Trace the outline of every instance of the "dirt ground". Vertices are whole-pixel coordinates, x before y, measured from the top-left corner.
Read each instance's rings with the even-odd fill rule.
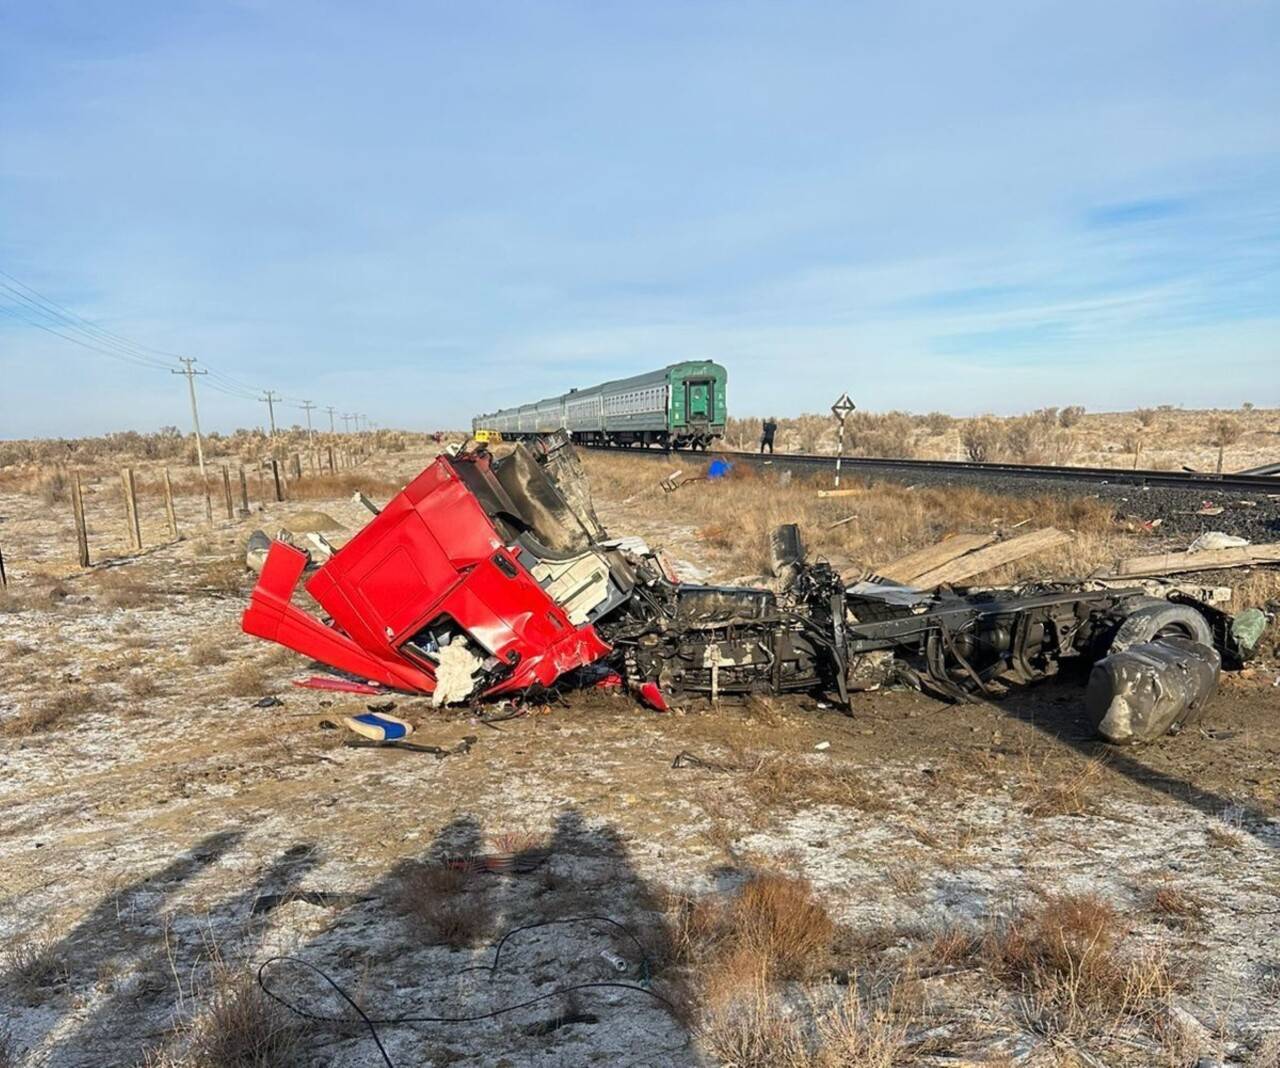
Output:
[[[827,1038],[821,1064],[1042,1065],[1276,1064],[1280,1009],[1280,683],[1273,632],[1257,666],[1227,679],[1203,728],[1127,753],[1094,743],[1082,722],[1079,679],[1019,691],[995,706],[951,707],[907,691],[861,694],[851,717],[815,699],[691,701],[661,716],[616,691],[579,690],[490,725],[513,708],[434,710],[426,699],[396,698],[396,712],[447,755],[354,746],[333,721],[363,710],[370,699],[294,688],[290,681],[312,673],[302,659],[238,632],[251,578],[237,563],[250,530],[284,527],[298,511],[320,509],[354,532],[363,512],[346,498],[260,504],[249,518],[204,525],[202,501],[179,498],[180,542],[166,543],[162,508],[144,506],[144,551],[128,553],[109,478],[88,488],[93,568],[76,568],[70,506],[15,492],[0,493],[0,540],[11,579],[0,627],[0,1066],[380,1064],[369,1028],[304,1020],[259,1006],[279,1051],[257,1059],[217,1044],[233,1027],[227,1004],[254,1005],[253,971],[272,955],[292,955],[326,971],[371,1016],[390,1063],[404,1065],[693,1065],[782,1063],[756,1005],[756,1035],[741,1039],[696,991],[715,951],[689,957],[672,902],[733,894],[762,871],[806,879],[840,930],[820,975],[771,980],[765,996],[786,1021],[821,999],[912,985],[911,1010],[897,1008],[891,1053],[879,1060]],[[1062,895],[1094,895],[1115,913],[1107,937],[1127,959],[1160,959],[1169,978],[1156,995],[1073,1018],[1035,976],[1003,973],[982,956],[940,954],[941,936],[984,932]],[[613,487],[596,504],[612,534],[638,533],[721,579],[733,578],[692,528],[654,515]],[[267,982],[313,1015],[351,1015],[348,1007],[301,964],[267,970]],[[427,453],[374,456],[363,468],[374,482],[406,480],[430,459]],[[447,858],[515,855],[515,863],[469,866],[458,886],[423,882],[423,872]],[[492,972],[493,942],[518,926],[567,920],[515,934]],[[388,1022],[400,1016],[466,1017],[465,1023]],[[483,1020],[476,1018],[544,995],[545,1000]],[[683,752],[711,766],[672,767]],[[628,926],[640,949],[601,916]],[[566,985],[623,983],[557,994]]]

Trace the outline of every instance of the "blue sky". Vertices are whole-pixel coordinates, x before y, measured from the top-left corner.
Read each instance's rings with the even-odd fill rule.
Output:
[[[1272,3],[622,3],[45,3],[0,8],[0,269],[109,330],[155,348],[189,354],[242,381],[411,428],[463,425],[473,413],[691,357],[714,357],[730,367],[730,405],[745,415],[820,410],[846,388],[863,408],[1010,412],[1047,404],[1280,405],[1280,4]],[[114,362],[0,315],[0,437],[187,424],[181,379]],[[261,423],[265,406],[204,390],[201,411],[211,428]]]

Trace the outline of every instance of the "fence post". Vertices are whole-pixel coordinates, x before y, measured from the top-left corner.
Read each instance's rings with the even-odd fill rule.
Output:
[[[300,481],[302,477],[302,467],[299,453],[295,452],[292,456],[292,470],[295,481]]]
[[[222,470],[225,508],[227,519],[232,520],[235,518],[234,506],[229,467],[224,463]]]
[[[317,466],[316,451],[313,449],[308,449],[308,464],[310,473],[313,478],[317,475]]]
[[[281,480],[279,463],[274,457],[270,460],[275,492],[275,497],[276,501],[281,502],[285,499]]]
[[[334,446],[328,444],[327,449],[327,455],[330,474],[336,473],[335,458]]]
[[[130,542],[130,546],[134,551],[139,551],[143,548],[136,496],[136,488],[133,469],[129,467],[124,467],[121,472],[125,501],[126,520]]]
[[[176,540],[178,536],[178,532],[171,480],[169,468],[165,467],[163,473],[163,481],[165,500],[166,517],[171,537]]]
[[[82,492],[79,475],[75,473],[72,477],[72,500],[77,539],[79,563],[82,568],[90,567],[90,560]]]
[[[241,504],[242,516],[247,517],[250,513],[246,469],[242,463],[239,467],[239,476],[241,499]]]
[[[3,552],[0,550],[0,589],[7,589],[8,584],[6,571],[5,570]]]

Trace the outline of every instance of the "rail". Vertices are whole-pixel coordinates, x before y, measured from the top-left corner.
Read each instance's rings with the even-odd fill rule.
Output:
[[[1272,475],[1250,474],[1210,474],[1196,472],[1135,469],[911,459],[852,457],[841,457],[842,473],[851,474],[882,471],[909,471],[1016,479],[1033,479],[1136,486],[1166,487],[1223,492],[1260,493],[1280,496],[1280,480]],[[677,457],[720,455],[734,462],[759,465],[769,464],[781,468],[835,469],[836,456],[814,454],[760,454],[755,452],[715,450],[705,453],[684,450],[666,451],[608,446],[586,446],[592,448],[625,451],[632,455],[671,460]]]

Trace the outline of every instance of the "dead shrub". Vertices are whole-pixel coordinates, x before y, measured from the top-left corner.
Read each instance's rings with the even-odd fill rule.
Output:
[[[763,873],[752,876],[732,899],[675,897],[670,926],[672,952],[676,959],[696,967],[704,999],[711,1005],[729,1004],[755,986],[772,981],[812,979],[830,969],[836,925],[806,878],[776,873]]]
[[[919,892],[922,886],[922,876],[918,867],[910,865],[894,865],[885,870],[885,877],[896,893],[905,896],[913,895]]]
[[[979,956],[983,946],[983,938],[980,932],[960,926],[947,926],[928,935],[923,942],[913,948],[910,955],[910,969],[913,973],[925,976],[943,973],[972,962]]]
[[[253,574],[246,566],[243,559],[234,557],[209,563],[201,571],[197,584],[202,589],[221,594],[235,595],[244,592],[248,585],[248,580]]]
[[[1004,437],[1000,424],[990,416],[966,421],[961,430],[961,442],[970,461],[979,463],[992,461],[997,458],[1002,448]]]
[[[771,873],[754,876],[741,889],[729,912],[730,937],[738,946],[749,949],[767,963],[768,975],[780,979],[802,979],[818,974],[829,961],[830,949],[836,926],[825,907],[814,895],[812,886],[805,878]]]
[[[1086,410],[1084,406],[1076,405],[1069,405],[1064,407],[1060,410],[1058,418],[1060,426],[1066,429],[1070,429],[1078,425],[1083,418]]]
[[[206,667],[224,665],[227,659],[226,654],[222,647],[211,642],[204,642],[191,647],[188,653],[188,659],[195,666]]]
[[[153,676],[148,674],[144,671],[133,671],[126,680],[124,686],[126,690],[132,697],[145,698],[157,696],[164,692]]]
[[[38,495],[40,499],[46,506],[50,506],[65,502],[69,499],[69,491],[70,481],[65,471],[59,468],[41,478],[38,487]]]
[[[865,1003],[852,981],[840,997],[831,998],[831,991],[820,991],[812,998],[808,1012],[799,1012],[783,997],[770,991],[766,984],[759,982],[744,987],[731,999],[710,1009],[695,1032],[700,1044],[719,1065],[735,1068],[886,1068],[910,1062],[907,1055],[922,1051],[909,1045],[906,1024],[896,1019],[892,990],[872,1004]]]
[[[1113,905],[1093,893],[1052,894],[988,936],[984,949],[989,968],[1005,983],[1024,992],[1041,1031],[1103,1031],[1123,1019],[1152,1015],[1174,990],[1173,980],[1164,959],[1149,955],[1124,955],[1118,947],[1126,932]]]
[[[703,1019],[696,1032],[699,1042],[722,1068],[806,1068],[813,1063],[801,1024],[778,997],[770,993],[765,983],[757,981],[712,1007]]]
[[[58,949],[56,943],[44,937],[32,937],[17,940],[9,944],[0,960],[3,966],[3,985],[27,1005],[39,1005],[68,982],[70,971],[68,962]]]
[[[269,688],[266,674],[261,667],[253,663],[244,663],[239,665],[226,675],[223,685],[224,692],[229,695],[242,697],[261,696]]]
[[[11,737],[23,737],[49,730],[65,720],[85,714],[94,708],[94,699],[90,691],[78,688],[63,691],[33,706],[19,711],[17,715],[0,724],[0,734]]]
[[[161,594],[137,576],[122,569],[114,569],[102,573],[98,581],[103,600],[109,607],[123,609],[137,608],[153,604],[162,599]]]
[[[394,900],[395,906],[433,944],[458,948],[478,945],[488,938],[493,925],[493,915],[484,897],[478,876],[461,866],[424,862],[415,862],[405,867],[399,878]]]
[[[195,1025],[185,1064],[191,1068],[286,1068],[303,1064],[305,1059],[304,1030],[299,1019],[263,992],[249,969],[234,969],[218,963],[205,1010]]]
[[[1196,926],[1202,922],[1206,903],[1204,898],[1194,892],[1166,884],[1158,888],[1151,894],[1150,905],[1151,910],[1166,921],[1179,926]]]

